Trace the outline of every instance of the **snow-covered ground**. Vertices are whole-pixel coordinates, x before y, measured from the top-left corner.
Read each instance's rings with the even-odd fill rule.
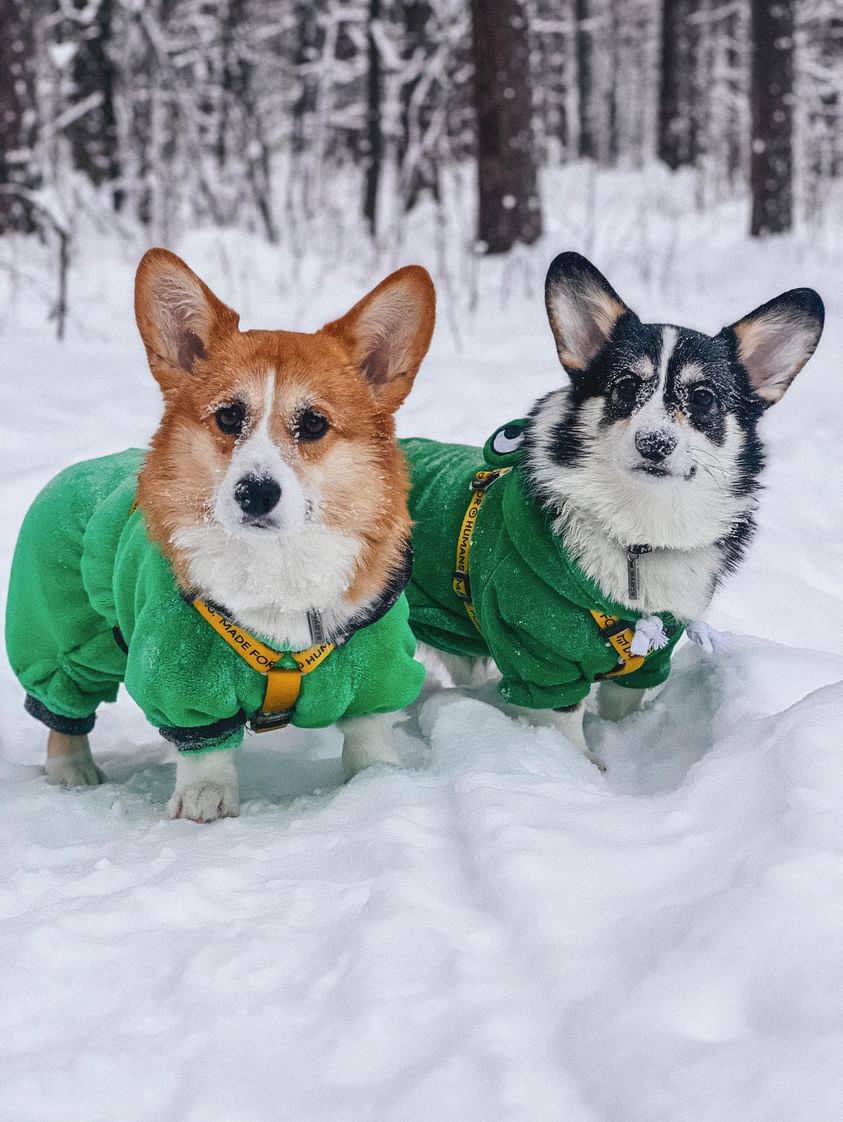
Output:
[[[478,267],[413,233],[398,260],[345,249],[339,265],[323,252],[300,261],[228,233],[199,232],[174,245],[252,325],[312,328],[343,310],[395,264],[421,259],[440,282],[441,314],[435,345],[401,418],[401,432],[478,441],[561,379],[540,297],[544,268],[558,249],[585,248],[640,314],[715,330],[784,288],[812,283],[828,301],[827,331],[817,356],[765,422],[771,457],[759,535],[747,565],[716,599],[709,621],[736,634],[729,650],[714,661],[685,645],[668,686],[649,708],[616,727],[588,718],[588,734],[610,765],[603,777],[557,735],[516,724],[495,708],[491,692],[441,689],[433,676],[401,732],[406,771],[375,770],[341,785],[338,734],[283,733],[248,739],[242,757],[243,817],[204,827],[164,819],[174,769],[167,750],[127,697],[102,713],[93,745],[109,781],[95,791],[58,792],[41,777],[42,730],[22,713],[20,692],[4,662],[0,679],[0,1122],[509,1122],[828,1122],[839,1117],[843,1100],[843,473],[840,449],[843,355],[842,250],[817,233],[762,247],[741,238],[741,211],[724,206],[714,219],[671,210],[669,186],[642,229],[642,210],[597,198],[593,235],[581,210],[562,202],[541,248]],[[4,297],[0,341],[2,455],[0,561],[5,572],[20,518],[39,485],[70,461],[145,442],[160,408],[131,320],[131,276],[138,249],[91,242],[72,272],[70,340],[59,346],[40,325],[37,292]],[[33,273],[42,268],[38,250],[17,247]],[[626,198],[631,180],[617,179],[603,188]]]

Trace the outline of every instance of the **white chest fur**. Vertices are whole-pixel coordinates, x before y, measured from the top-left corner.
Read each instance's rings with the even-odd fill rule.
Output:
[[[629,568],[626,548],[613,542],[601,527],[579,516],[570,514],[557,520],[556,531],[561,533],[570,556],[610,599],[643,613],[669,612],[681,619],[694,619],[703,615],[711,599],[717,575],[722,565],[722,554],[715,544],[688,550],[656,549],[637,558],[638,596],[633,601],[629,594]]]
[[[345,599],[355,571],[361,545],[356,539],[312,523],[289,540],[256,534],[250,541],[228,535],[217,523],[207,523],[175,534],[173,543],[186,553],[192,586],[209,599],[225,607],[240,624],[276,643],[281,648],[304,649],[313,643],[307,611],[318,610],[326,633],[338,630],[365,605],[351,605]]]

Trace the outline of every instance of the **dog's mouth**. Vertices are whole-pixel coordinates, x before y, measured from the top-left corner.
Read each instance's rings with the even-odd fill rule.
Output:
[[[278,531],[280,528],[280,523],[276,520],[267,516],[262,516],[250,517],[244,514],[240,521],[240,525],[246,530],[269,531]]]
[[[651,462],[646,462],[635,465],[632,469],[633,472],[641,473],[655,479],[677,479],[687,481],[693,479],[696,474],[697,469],[695,465],[691,466],[688,472],[684,473],[677,473],[672,471],[664,465]]]

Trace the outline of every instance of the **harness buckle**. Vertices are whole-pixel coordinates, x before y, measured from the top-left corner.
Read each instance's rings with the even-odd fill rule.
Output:
[[[499,470],[490,470],[487,472],[478,472],[471,481],[471,490],[475,492],[485,492],[497,479],[501,473]]]
[[[621,634],[626,631],[630,630],[630,626],[628,622],[619,618],[612,623],[600,627],[601,634],[608,640],[616,635]]]
[[[257,712],[249,721],[249,728],[256,733],[261,733],[286,728],[292,719],[294,708],[274,713]]]

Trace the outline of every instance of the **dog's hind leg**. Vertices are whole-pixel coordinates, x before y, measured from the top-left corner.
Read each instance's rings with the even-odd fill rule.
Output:
[[[45,771],[49,783],[67,787],[97,786],[106,778],[93,760],[87,735],[71,735],[54,730],[50,730],[48,738]]]

